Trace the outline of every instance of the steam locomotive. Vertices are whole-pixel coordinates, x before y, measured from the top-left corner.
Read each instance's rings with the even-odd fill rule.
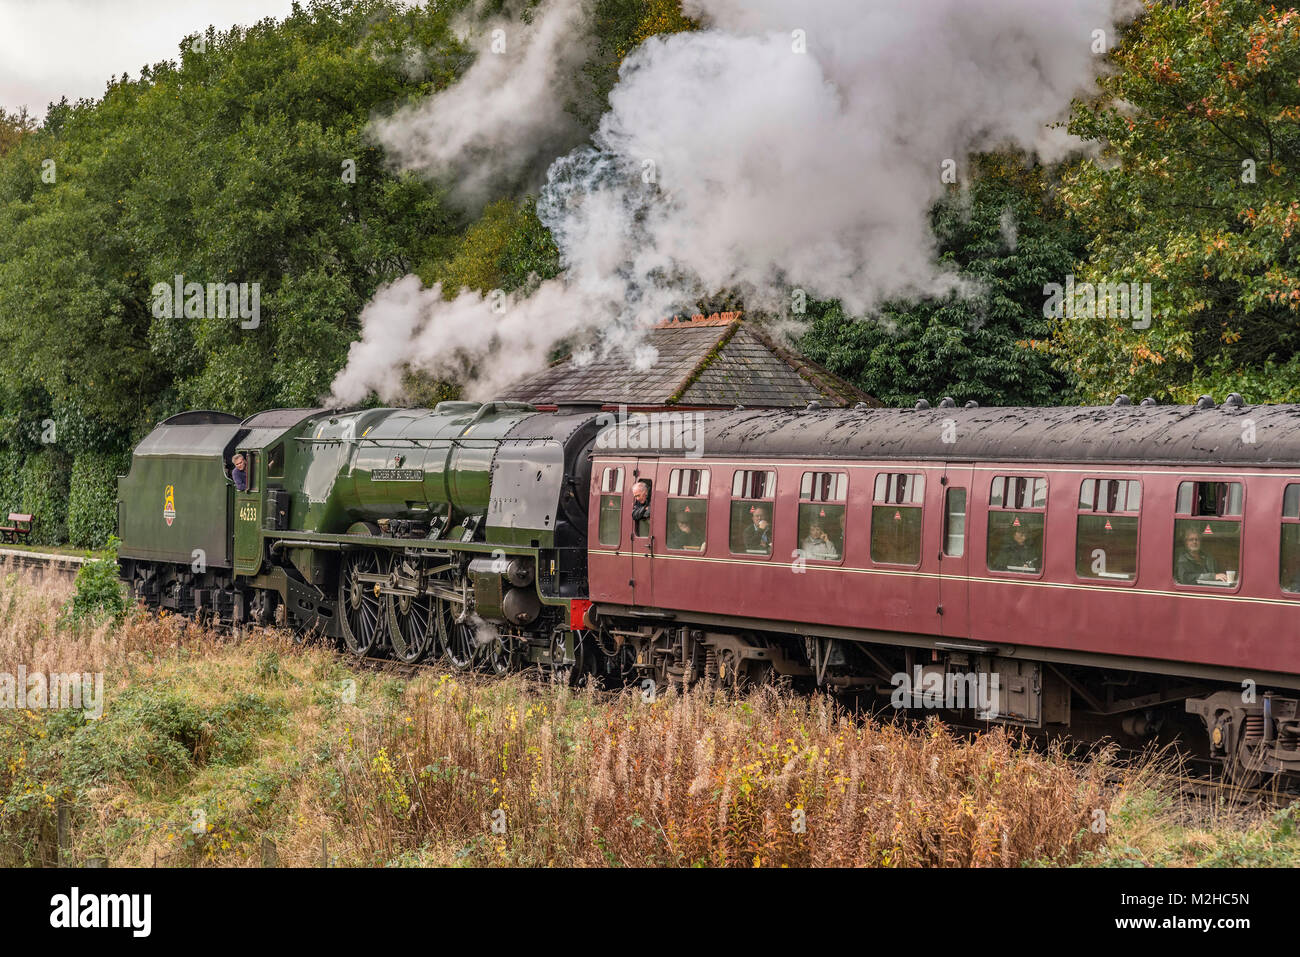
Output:
[[[1167,728],[1195,736],[1240,781],[1300,769],[1300,473],[1300,406],[1246,406],[1236,394],[1223,403],[1164,408],[1148,401],[1093,408],[939,408],[716,411],[616,421],[595,409],[539,410],[516,402],[442,402],[433,409],[273,410],[242,420],[216,411],[185,412],[163,422],[141,442],[118,490],[121,575],[146,605],[224,622],[278,624],[332,638],[352,653],[502,672],[531,665],[574,680],[741,683],[771,680],[885,697],[906,708],[943,707],[988,721],[1046,730],[1094,726],[1137,739]],[[238,492],[229,478],[235,452],[248,459],[248,490]],[[960,698],[979,681],[997,689],[993,701]]]

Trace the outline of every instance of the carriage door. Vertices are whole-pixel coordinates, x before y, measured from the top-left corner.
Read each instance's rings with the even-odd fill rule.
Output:
[[[632,604],[645,605],[653,603],[653,559],[657,549],[662,547],[654,532],[664,528],[664,519],[661,513],[665,506],[665,500],[656,480],[656,461],[652,459],[639,459],[632,476],[632,487],[626,500],[629,524],[629,540],[632,557]],[[650,484],[649,498],[651,505],[649,519],[639,522],[631,519],[631,511],[635,502],[635,484],[640,480]]]
[[[235,493],[234,550],[234,566],[237,573],[247,575],[257,574],[260,570],[262,559],[261,519],[262,515],[261,493],[262,483],[260,474],[261,456],[256,452],[244,452],[248,466],[248,490]]]
[[[973,471],[968,467],[948,466],[941,481],[942,494],[940,522],[939,579],[940,631],[946,637],[969,637],[969,573],[971,554],[968,530],[968,514],[972,504],[972,483]]]

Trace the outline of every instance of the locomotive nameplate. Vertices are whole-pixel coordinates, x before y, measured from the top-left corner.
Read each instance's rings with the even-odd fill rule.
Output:
[[[424,473],[422,469],[385,468],[371,470],[371,481],[423,481]]]

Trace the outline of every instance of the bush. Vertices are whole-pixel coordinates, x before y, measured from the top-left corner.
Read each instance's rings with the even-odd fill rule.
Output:
[[[103,545],[116,530],[117,512],[116,502],[117,476],[129,467],[129,456],[120,453],[82,452],[74,461],[71,474],[67,521],[69,542],[75,546],[95,548]]]
[[[67,455],[52,448],[28,456],[21,469],[22,511],[34,515],[30,540],[34,544],[64,544],[67,540],[68,495],[70,467]]]
[[[100,559],[88,559],[78,571],[75,582],[76,591],[69,604],[66,618],[71,622],[92,618],[107,617],[120,618],[127,606],[125,590],[118,574],[117,551],[120,541],[115,535],[110,535],[107,542],[108,555]]]
[[[21,511],[22,501],[22,482],[21,477],[22,455],[15,450],[0,451],[0,518],[4,518],[10,512]]]

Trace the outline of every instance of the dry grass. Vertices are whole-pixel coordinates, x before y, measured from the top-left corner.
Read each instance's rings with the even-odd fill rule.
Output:
[[[802,865],[1000,866],[1038,858],[1067,862],[1101,842],[1086,826],[1091,809],[1103,800],[1098,766],[1082,775],[1058,756],[1035,753],[999,731],[967,743],[935,722],[923,735],[852,718],[829,699],[758,691],[739,699],[704,689],[647,703],[633,690],[612,697],[557,689],[541,695],[518,680],[486,686],[445,677],[408,687],[403,706],[356,729],[332,756],[340,776],[349,781],[344,810],[367,857],[385,861],[424,841],[473,839],[472,858],[523,864],[769,866]]]
[[[920,731],[855,718],[826,696],[799,697],[764,689],[736,698],[707,688],[645,701],[637,690],[610,695],[529,681],[453,675],[429,668],[413,681],[383,672],[353,671],[330,650],[294,644],[286,634],[262,631],[238,639],[204,631],[182,621],[134,614],[120,625],[59,627],[71,580],[0,569],[0,671],[103,671],[107,702],[102,720],[54,711],[0,712],[0,864],[50,863],[57,854],[54,824],[60,802],[71,811],[67,861],[103,855],[114,865],[182,864],[257,865],[266,837],[282,865],[319,865],[324,851],[332,863],[369,865],[794,866],[1017,866],[1027,864],[1229,862],[1299,857],[1288,816],[1196,816],[1161,782],[1159,760],[1125,772],[1119,786],[1107,752],[1083,763],[1027,747],[1003,730],[967,739],[932,721]],[[1094,830],[1098,808],[1105,812],[1106,831]]]

